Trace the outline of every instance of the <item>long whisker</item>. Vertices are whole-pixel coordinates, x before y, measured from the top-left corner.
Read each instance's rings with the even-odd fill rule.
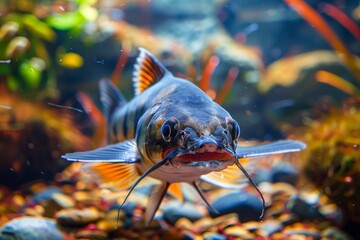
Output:
[[[120,216],[120,212],[123,206],[132,192],[135,188],[143,179],[154,171],[161,167],[174,158],[178,155],[180,151],[179,149],[175,149],[167,155],[164,159],[159,162],[155,164],[144,172],[135,182],[130,189],[125,198],[120,206],[118,210],[117,219],[117,223],[115,229],[117,229],[119,221]]]
[[[193,186],[199,194],[202,199],[206,204],[209,208],[217,214],[219,214],[219,213],[207,200],[204,195],[202,191],[196,183],[195,181],[193,182],[192,183]]]
[[[236,166],[240,169],[245,176],[253,186],[259,194],[262,200],[262,210],[261,214],[259,218],[261,219],[263,217],[265,208],[265,201],[263,196],[261,192],[258,188],[257,186],[252,179],[245,169],[241,164],[238,159],[237,161],[235,161]]]

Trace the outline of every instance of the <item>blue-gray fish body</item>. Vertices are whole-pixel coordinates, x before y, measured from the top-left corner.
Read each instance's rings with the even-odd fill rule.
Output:
[[[175,187],[177,182],[186,182],[192,184],[201,195],[200,189],[196,186],[196,181],[203,180],[221,187],[241,188],[247,178],[253,184],[252,180],[238,159],[255,157],[279,153],[299,151],[305,147],[302,142],[287,140],[257,146],[243,147],[238,146],[237,142],[240,132],[240,127],[227,111],[215,102],[205,93],[190,81],[174,77],[157,59],[144,49],[140,49],[133,78],[136,96],[128,103],[115,86],[108,80],[100,80],[101,100],[104,106],[104,111],[108,124],[108,140],[113,144],[92,151],[66,154],[62,157],[68,160],[87,162],[86,166],[104,182],[116,182],[119,187],[132,187],[129,194],[138,183],[146,176],[151,176],[163,182],[154,190],[157,193],[150,196],[150,203],[146,213],[146,217],[148,221],[152,218],[162,199],[171,184]],[[244,175],[238,175],[239,167]],[[174,187],[170,187],[171,191],[176,192]]]

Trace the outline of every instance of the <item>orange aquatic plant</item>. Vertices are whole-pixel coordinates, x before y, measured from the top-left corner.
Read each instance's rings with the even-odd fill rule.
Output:
[[[318,82],[324,83],[332,86],[341,90],[346,93],[350,95],[355,95],[360,94],[360,90],[352,84],[346,80],[342,78],[337,75],[327,71],[321,70],[320,70],[316,72],[315,77]]]
[[[360,41],[360,29],[358,25],[348,17],[345,13],[335,6],[331,4],[327,3],[322,3],[320,6],[322,11],[336,20],[346,28],[356,39]]]
[[[223,103],[226,97],[230,91],[235,81],[239,74],[239,69],[236,67],[232,67],[229,71],[224,83],[221,89],[220,90],[218,96],[214,100],[220,104],[222,104]]]
[[[284,2],[294,9],[298,13],[328,41],[330,45],[334,48],[338,55],[346,64],[359,81],[360,79],[360,69],[355,65],[353,56],[352,56],[336,34],[319,14],[310,6],[304,1],[300,0],[284,0]]]

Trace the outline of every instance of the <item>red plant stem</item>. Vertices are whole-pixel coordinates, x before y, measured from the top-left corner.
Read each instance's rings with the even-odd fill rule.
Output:
[[[239,74],[239,69],[236,67],[232,67],[229,71],[226,79],[215,101],[220,104],[222,104],[224,101],[234,83],[236,79]]]
[[[215,56],[211,56],[207,62],[199,84],[200,89],[201,89],[206,92],[207,91],[209,90],[210,86],[211,77],[213,74],[215,70],[215,69],[219,63],[219,57]]]
[[[360,69],[356,66],[352,55],[348,51],[344,45],[334,32],[319,14],[313,9],[305,2],[301,0],[284,0],[284,2],[290,6],[324,37],[335,50],[338,55],[344,62],[349,68],[357,79],[360,80]]]
[[[131,44],[125,41],[123,41],[122,44],[122,52],[119,57],[114,71],[111,77],[111,80],[114,85],[118,85],[119,81],[121,77],[122,72],[126,63],[128,59],[129,53],[131,49]]]
[[[106,123],[105,118],[101,111],[99,110],[91,99],[88,95],[80,91],[77,95],[78,100],[79,100],[83,107],[87,112],[92,120],[93,120],[95,127],[94,126],[95,129],[93,138],[93,142],[96,147],[103,146],[106,144]]]
[[[347,15],[334,5],[326,3],[321,3],[320,7],[322,11],[330,16],[336,20],[341,24],[358,40],[360,40],[360,29],[357,25],[357,24],[352,21]]]

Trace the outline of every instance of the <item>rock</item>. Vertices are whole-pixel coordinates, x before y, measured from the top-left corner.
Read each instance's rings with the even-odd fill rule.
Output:
[[[345,239],[350,239],[347,235],[338,229],[334,227],[329,227],[325,229],[321,232],[321,237],[323,237],[325,239],[342,239],[347,240]]]
[[[64,209],[57,212],[55,217],[56,217],[58,223],[63,225],[70,226],[79,226],[94,222],[100,219],[101,215],[99,211],[95,208],[74,209],[72,208],[70,209]]]
[[[61,208],[71,208],[75,206],[75,202],[70,196],[60,193],[54,193],[51,199],[55,203]]]
[[[209,214],[213,217],[221,216],[230,213],[237,213],[240,221],[243,222],[259,220],[259,217],[262,211],[262,203],[260,199],[256,196],[250,193],[237,191],[238,192],[231,192],[216,199],[212,204],[213,208],[219,212],[215,213],[213,210],[209,209]]]
[[[172,201],[165,205],[162,210],[163,212],[163,218],[168,222],[171,224],[175,224],[176,221],[181,218],[186,218],[190,220],[191,221],[195,221],[203,217],[204,217],[205,214],[198,205],[194,205],[190,203],[187,202],[183,204],[177,201]]]
[[[296,196],[289,200],[289,201],[287,205],[288,210],[299,218],[303,220],[308,220],[321,219],[323,218],[319,212],[319,206],[306,200],[299,196]]]
[[[182,230],[186,229],[188,230],[192,229],[194,224],[188,219],[183,217],[183,218],[178,219],[175,224],[175,228],[176,227]]]
[[[76,238],[79,239],[84,239],[99,240],[108,239],[107,233],[101,230],[97,229],[85,229],[76,233]]]
[[[56,187],[48,187],[46,188],[37,194],[33,197],[33,201],[36,203],[40,203],[42,201],[46,201],[50,200],[53,196],[55,194],[62,193],[62,190],[60,188]]]
[[[20,240],[46,240],[50,239],[55,240],[60,240],[64,239],[63,234],[56,228],[56,224],[53,220],[45,218],[31,217],[21,217],[12,220],[8,222],[0,228],[0,240],[14,240],[12,239]]]
[[[280,163],[282,164],[277,164],[271,171],[270,175],[271,181],[275,183],[279,182],[283,182],[288,183],[292,185],[294,185],[297,183],[298,177],[298,172],[291,164],[287,163]]]
[[[228,235],[232,237],[236,237],[242,239],[254,239],[254,235],[252,234],[247,230],[244,227],[240,226],[233,226],[226,228],[224,231],[225,234]]]
[[[226,240],[226,237],[217,233],[213,233],[209,232],[210,233],[205,233],[203,236],[204,239],[207,240]]]
[[[277,232],[281,231],[281,230],[283,227],[281,223],[282,222],[276,221],[278,220],[274,220],[268,219],[270,220],[265,220],[260,226],[260,227],[257,232],[260,236],[264,237],[268,237]]]

